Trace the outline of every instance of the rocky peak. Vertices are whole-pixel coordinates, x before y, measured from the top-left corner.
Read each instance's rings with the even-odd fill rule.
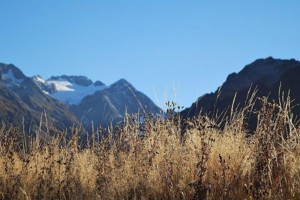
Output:
[[[94,86],[104,86],[105,84],[100,81],[95,81],[94,84]]]
[[[5,85],[6,83],[8,87],[17,86],[18,86],[27,78],[20,69],[11,64],[6,64],[0,63],[0,81],[5,82]]]
[[[36,75],[32,77],[33,82],[41,89],[44,90],[46,86],[46,82],[40,75]]]
[[[6,64],[0,63],[0,71],[1,75],[10,73],[11,72],[13,76],[17,79],[22,79],[26,78],[26,77],[21,70],[12,64]]]
[[[247,65],[238,73],[233,73],[228,76],[225,82],[222,87],[222,90],[224,93],[229,92],[229,93],[238,91],[246,88],[253,84],[263,80],[265,85],[270,86],[277,82],[284,73],[289,70],[299,65],[300,63],[294,59],[288,60],[275,59],[271,57],[264,59],[258,59],[251,64]]]
[[[79,119],[83,122],[83,126],[87,129],[90,129],[92,120],[95,127],[99,127],[100,126],[105,127],[123,120],[126,113],[128,114],[139,113],[143,107],[146,113],[152,113],[156,114],[160,113],[160,108],[158,107],[144,94],[135,89],[126,79],[121,79],[116,82],[112,84],[108,87],[97,91],[93,94],[89,95],[82,99],[80,103],[75,105],[71,105],[71,109]]]
[[[131,88],[132,90],[133,86],[128,81],[124,79],[121,79],[119,80],[114,83],[110,85],[110,88],[118,89]]]

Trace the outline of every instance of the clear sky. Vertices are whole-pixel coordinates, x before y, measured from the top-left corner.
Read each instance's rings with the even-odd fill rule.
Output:
[[[45,78],[55,75],[84,75],[94,80],[99,80],[108,85],[121,78],[125,78],[141,91],[150,97],[158,105],[162,107],[166,100],[175,100],[178,104],[188,107],[200,96],[205,93],[213,91],[224,82],[229,73],[239,71],[246,65],[258,58],[264,58],[270,56],[277,58],[291,58],[300,59],[300,0],[145,0],[91,0],[87,1],[69,0],[53,0],[49,1],[33,0],[20,1],[0,0],[0,62],[16,64],[27,76],[39,74]]]

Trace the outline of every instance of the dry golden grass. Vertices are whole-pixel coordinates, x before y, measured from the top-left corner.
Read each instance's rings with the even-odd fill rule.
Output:
[[[230,115],[222,129],[218,129],[214,120],[204,116],[195,118],[188,121],[186,130],[182,131],[179,116],[171,117],[167,120],[157,117],[144,122],[143,127],[139,124],[136,116],[128,116],[124,121],[124,126],[109,131],[108,135],[98,140],[94,139],[102,134],[102,130],[95,131],[92,135],[91,140],[85,147],[81,146],[79,142],[78,131],[74,128],[72,138],[67,140],[64,133],[59,133],[46,142],[39,139],[24,140],[22,130],[11,128],[0,133],[0,199],[300,199],[300,159],[299,128],[292,118],[289,99],[279,104],[269,103],[264,97],[261,101],[261,108],[258,112],[259,119],[257,130],[253,136],[245,137],[247,133],[245,127],[246,115],[252,106],[246,106],[241,111],[236,110]]]

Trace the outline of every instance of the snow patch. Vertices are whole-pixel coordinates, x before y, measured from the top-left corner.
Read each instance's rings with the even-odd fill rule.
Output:
[[[23,79],[19,79],[15,77],[13,72],[12,69],[8,69],[10,70],[6,73],[2,74],[2,78],[1,76],[2,80],[3,80],[7,82],[8,82],[8,86],[18,86],[25,80]]]
[[[49,92],[48,92],[44,90],[42,90],[42,92],[48,95],[49,95]]]
[[[118,110],[115,106],[111,101],[109,97],[105,95],[104,98],[108,104],[108,106],[112,108],[113,112],[117,114],[118,117],[122,118],[122,115],[119,114]]]
[[[44,93],[49,95],[53,98],[58,100],[61,102],[71,105],[78,105],[85,96],[94,94],[97,91],[107,88],[107,86],[103,85],[96,84],[92,84],[84,86],[85,85],[79,85],[74,82],[71,81],[63,78],[53,79],[44,80],[43,78],[38,75],[32,78],[33,80],[36,84]]]
[[[58,92],[62,92],[75,91],[75,90],[76,89],[72,88],[73,84],[67,81],[62,80],[56,81],[50,80],[52,81],[46,81],[46,84],[49,85],[53,85],[56,91]]]
[[[38,75],[33,77],[34,82],[39,83],[46,84],[46,81],[40,76]]]
[[[94,94],[97,91],[107,88],[107,86],[103,85],[99,86],[95,86],[94,84],[87,86],[78,85],[74,83],[67,81],[63,79],[58,79],[60,80],[47,80],[46,83],[47,86],[54,88],[54,92],[50,95],[54,98],[64,103],[66,103],[72,105],[78,105],[85,96]]]

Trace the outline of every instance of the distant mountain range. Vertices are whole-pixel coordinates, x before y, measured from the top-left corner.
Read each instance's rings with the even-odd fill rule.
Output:
[[[290,97],[294,100],[293,105],[296,105],[300,103],[300,62],[293,59],[288,60],[276,59],[269,57],[265,59],[259,59],[250,64],[245,66],[240,72],[230,74],[222,85],[215,92],[201,96],[190,108],[188,108],[181,112],[182,118],[189,118],[200,114],[215,113],[221,113],[231,106],[234,98],[235,98],[235,107],[243,107],[250,87],[252,90],[257,87],[258,90],[257,97],[268,96],[270,100],[278,101],[279,87],[286,95],[290,90]],[[297,105],[293,110],[296,115],[300,116],[300,109]],[[253,126],[256,123],[252,123]]]
[[[148,97],[134,88],[129,82],[124,79],[118,81],[109,86],[104,85],[103,83],[99,81],[93,82],[85,76],[68,76],[64,75],[62,76],[58,76],[52,77],[46,80],[39,76],[36,76],[32,78],[36,84],[44,93],[61,102],[67,105],[69,109],[82,123],[85,128],[89,130],[92,126],[92,122],[95,127],[106,127],[112,124],[112,125],[124,119],[125,113],[130,114],[141,112],[157,114],[161,112],[160,108],[155,105]]]
[[[22,71],[13,65],[9,64],[0,64],[0,127],[12,125],[20,127],[24,127],[26,132],[33,132],[37,130],[42,119],[43,124],[42,129],[63,130],[73,126],[83,125],[86,130],[90,130],[93,122],[95,128],[102,126],[103,127],[115,124],[123,119],[125,114],[140,113],[150,113],[157,114],[163,112],[147,96],[137,90],[127,81],[122,79],[108,86],[100,81],[93,82],[89,78],[82,76],[54,76],[45,80],[40,76],[28,77],[24,75]],[[300,62],[293,59],[287,60],[270,58],[259,59],[250,64],[245,66],[240,72],[230,74],[224,83],[212,93],[201,96],[191,107],[184,110],[180,113],[183,118],[188,118],[206,113],[221,113],[231,106],[235,97],[235,105],[242,107],[246,99],[249,89],[257,87],[258,91],[256,96],[269,96],[269,99],[273,99],[278,100],[278,95],[279,85],[286,95],[289,90],[294,105],[300,104]],[[300,106],[296,106],[293,110],[295,114],[300,115]]]
[[[26,132],[34,133],[39,127],[45,131],[49,129],[50,132],[58,129],[63,130],[74,125],[79,125],[79,122],[75,116],[68,110],[66,106],[43,92],[40,89],[31,78],[25,76],[22,71],[13,65],[0,64],[0,119],[2,128],[12,125],[16,127],[24,128]],[[42,122],[42,126],[40,127],[40,122]]]
[[[18,127],[24,127],[27,132],[35,132],[39,126],[41,119],[48,122],[47,127],[43,127],[44,129],[59,130],[63,130],[73,126],[77,126],[81,123],[86,130],[91,129],[93,123],[95,128],[100,126],[105,127],[118,122],[123,119],[126,113],[131,114],[141,112],[157,114],[162,110],[154,104],[147,96],[137,90],[126,80],[122,79],[111,85],[107,86],[99,81],[94,82],[83,76],[54,76],[46,80],[40,76],[28,77],[24,75],[22,71],[12,64],[0,64],[0,120],[5,127],[11,124]]]

